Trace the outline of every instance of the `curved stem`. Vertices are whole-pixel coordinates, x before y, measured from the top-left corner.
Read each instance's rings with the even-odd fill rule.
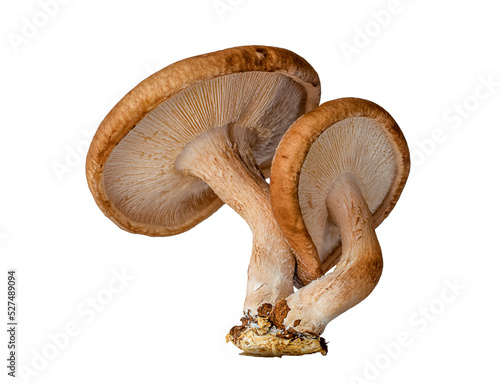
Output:
[[[326,202],[329,214],[339,228],[342,241],[342,255],[334,271],[316,280],[289,296],[286,300],[290,309],[284,322],[284,326],[294,327],[296,331],[321,334],[328,323],[339,315],[360,302],[368,296],[377,284],[381,274],[383,265],[381,250],[375,232],[372,216],[354,176],[348,173],[340,175],[332,186]]]
[[[248,272],[247,290],[244,310],[256,315],[258,307],[265,303],[273,304],[293,293],[293,276],[295,260],[280,230],[272,212],[269,196],[269,188],[256,163],[250,146],[253,141],[251,132],[234,124],[213,129],[197,137],[185,147],[175,162],[176,169],[184,171],[205,181],[220,198],[237,212],[248,224],[253,234],[253,247]]]

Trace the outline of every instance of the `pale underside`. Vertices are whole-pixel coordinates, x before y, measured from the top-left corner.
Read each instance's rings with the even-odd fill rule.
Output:
[[[336,177],[345,172],[355,175],[363,195],[372,213],[380,206],[387,194],[396,175],[396,162],[393,147],[384,130],[372,119],[357,117],[343,120],[325,130],[311,146],[301,170],[298,195],[302,215],[308,231],[318,251],[321,262],[325,261],[339,244],[340,240],[339,230],[328,216],[326,205],[326,198]]]
[[[105,192],[114,206],[129,218],[139,223],[175,229],[182,226],[217,198],[205,182],[197,178],[178,171],[174,167],[175,160],[186,144],[210,129],[233,123],[252,130],[254,140],[251,144],[257,164],[264,168],[269,167],[276,147],[285,131],[304,111],[306,93],[303,87],[288,77],[279,73],[250,72],[224,76],[189,87],[162,103],[147,115],[114,149],[104,167],[103,177]]]

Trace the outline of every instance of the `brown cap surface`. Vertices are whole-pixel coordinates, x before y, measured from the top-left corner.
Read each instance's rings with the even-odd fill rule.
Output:
[[[187,143],[211,129],[233,123],[252,131],[254,158],[263,172],[268,172],[275,149],[285,131],[300,116],[319,104],[320,86],[316,72],[303,58],[285,49],[261,46],[246,46],[228,49],[194,57],[177,62],[152,75],[134,88],[111,110],[99,127],[91,144],[87,158],[86,171],[89,187],[98,205],[104,213],[121,228],[131,232],[155,236],[173,235],[188,230],[215,212],[223,204],[216,194],[201,180],[175,169],[174,162]]]
[[[354,175],[373,216],[374,225],[378,226],[389,214],[398,200],[409,174],[410,164],[409,151],[404,137],[396,122],[383,108],[367,100],[352,98],[344,98],[327,102],[298,119],[284,135],[276,152],[271,171],[271,201],[278,224],[297,257],[297,275],[302,283],[306,284],[326,273],[336,262],[340,254],[340,237],[338,229],[328,216],[326,198],[336,178],[344,172]]]

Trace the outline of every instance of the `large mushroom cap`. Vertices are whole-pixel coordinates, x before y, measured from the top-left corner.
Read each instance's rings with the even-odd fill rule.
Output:
[[[403,135],[396,122],[383,108],[367,100],[352,98],[344,98],[325,103],[298,119],[286,133],[277,149],[271,172],[271,198],[273,209],[280,228],[297,256],[299,278],[304,285],[317,278],[333,266],[340,254],[340,237],[338,229],[328,215],[326,199],[336,178],[343,173],[351,173],[356,179],[369,208],[373,215],[374,225],[378,226],[388,215],[396,204],[408,177],[410,165],[409,151]]]
[[[121,228],[131,232],[155,236],[173,235],[188,230],[212,214],[223,204],[204,181],[175,169],[174,162],[187,143],[213,128],[233,124],[251,131],[253,156],[264,173],[269,170],[275,149],[285,131],[300,116],[319,104],[320,84],[316,72],[303,58],[285,49],[261,46],[238,47],[194,57],[172,64],[143,81],[126,95],[109,113],[99,127],[90,147],[87,159],[86,171],[89,187],[98,205],[105,214]]]

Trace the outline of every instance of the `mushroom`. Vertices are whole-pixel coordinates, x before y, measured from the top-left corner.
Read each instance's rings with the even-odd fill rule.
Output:
[[[318,352],[326,354],[326,345],[320,336],[329,322],[367,297],[378,283],[383,265],[381,250],[374,229],[390,213],[397,201],[408,177],[410,162],[408,147],[401,131],[391,116],[379,106],[367,100],[346,98],[327,102],[297,120],[284,135],[276,151],[271,173],[271,200],[274,214],[282,231],[297,258],[297,272],[301,281],[308,284],[267,310],[266,314],[246,320],[242,326],[232,331],[230,340],[247,353],[280,356],[286,354],[296,355]],[[335,270],[318,278],[318,271],[336,262]],[[342,240],[341,257],[334,256]]]
[[[307,284],[316,279],[335,266],[341,255],[340,228],[332,218],[325,203],[328,197],[332,204],[335,197],[330,190],[336,177],[343,172],[352,172],[357,177],[372,215],[373,224],[377,228],[393,209],[407,180],[410,164],[408,147],[401,131],[392,117],[381,107],[369,101],[355,98],[344,98],[325,103],[295,124],[294,129],[289,131],[280,146],[280,153],[276,157],[272,182],[273,209],[281,229],[298,258],[297,265],[297,274],[301,284]]]
[[[253,249],[248,271],[247,293],[244,307],[246,314],[257,314],[258,307],[264,303],[274,304],[293,292],[293,276],[295,260],[273,216],[269,196],[269,187],[263,175],[268,175],[275,150],[283,134],[298,117],[319,104],[320,86],[316,72],[303,58],[285,49],[261,46],[247,46],[228,49],[179,61],[154,74],[132,89],[110,112],[99,126],[88,152],[86,168],[88,183],[97,204],[106,216],[121,228],[130,232],[152,236],[171,236],[188,230],[210,216],[225,202],[245,219],[253,232]]]

